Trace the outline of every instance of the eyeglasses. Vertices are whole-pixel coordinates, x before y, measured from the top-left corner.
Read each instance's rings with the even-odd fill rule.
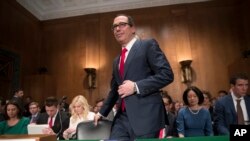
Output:
[[[122,28],[123,28],[127,25],[130,25],[131,27],[131,24],[124,22],[120,22],[120,23],[112,25],[111,29],[112,31],[116,29],[117,27]]]
[[[36,107],[29,107],[29,109],[35,109],[39,107],[34,106]]]

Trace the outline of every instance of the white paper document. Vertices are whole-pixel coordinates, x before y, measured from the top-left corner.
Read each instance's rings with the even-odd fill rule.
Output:
[[[43,128],[44,129],[49,127],[48,124],[39,124],[41,125],[33,124],[29,124],[28,127],[28,134],[43,134],[42,130],[43,132]]]

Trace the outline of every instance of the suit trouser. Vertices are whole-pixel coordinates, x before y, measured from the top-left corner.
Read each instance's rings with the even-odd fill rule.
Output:
[[[119,111],[117,114],[117,116],[114,120],[113,126],[111,132],[110,139],[114,140],[125,141],[132,141],[139,138],[143,139],[144,138],[158,138],[159,132],[156,132],[140,136],[136,136],[132,128],[128,119],[126,111],[124,112]]]

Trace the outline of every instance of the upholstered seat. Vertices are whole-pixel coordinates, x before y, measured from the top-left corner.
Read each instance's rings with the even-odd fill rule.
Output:
[[[94,140],[99,139],[97,140],[104,139],[108,139],[110,134],[112,122],[107,120],[100,120],[97,126],[94,125],[94,121],[86,121],[79,123],[77,127],[76,136],[77,140]]]

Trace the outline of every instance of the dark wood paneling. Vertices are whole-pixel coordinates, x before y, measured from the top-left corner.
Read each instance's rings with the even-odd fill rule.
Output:
[[[44,46],[49,53],[54,55],[63,52],[64,48],[68,48],[69,44],[61,43],[61,49],[56,49],[56,43],[61,42],[57,36],[47,33],[47,29],[54,33],[65,34],[62,42],[80,42],[76,39],[81,39],[81,43],[78,52],[85,52],[82,57],[83,67],[86,67],[92,64],[97,68],[97,89],[92,91],[93,96],[87,95],[88,91],[79,85],[74,87],[89,98],[92,105],[95,99],[106,96],[109,91],[109,84],[111,77],[112,65],[113,59],[120,53],[120,47],[116,42],[110,30],[113,17],[119,13],[126,13],[134,17],[136,23],[138,35],[142,38],[154,38],[158,40],[161,48],[167,56],[175,74],[175,79],[173,83],[164,89],[168,91],[174,98],[180,100],[182,96],[182,92],[186,87],[181,81],[179,60],[191,58],[193,59],[192,67],[194,71],[194,80],[193,85],[196,85],[202,89],[210,91],[214,96],[219,89],[228,89],[228,66],[235,60],[239,59],[242,50],[241,43],[240,23],[238,7],[240,5],[229,2],[224,5],[221,3],[211,3],[203,4],[205,3],[183,5],[167,6],[152,8],[114,12],[84,16],[44,22],[45,40],[46,45]],[[70,92],[73,86],[68,81],[68,85],[62,84],[57,84],[57,94],[61,94],[66,95]],[[81,26],[84,32],[78,34],[79,30],[78,26],[72,26],[68,29],[66,25],[70,22]],[[74,57],[73,63],[77,64],[80,60]],[[61,77],[60,69],[53,71]],[[69,73],[65,73],[66,77],[76,77]],[[54,66],[56,62],[52,56],[47,62],[51,65],[51,59],[55,61]],[[58,87],[69,90],[67,94]],[[65,68],[71,69],[72,66],[65,64]],[[67,81],[65,78],[56,78],[62,81]],[[69,56],[77,56],[77,52],[74,53]],[[67,30],[77,35],[70,35]],[[74,84],[81,83],[76,80]],[[57,30],[58,26],[63,29]],[[71,45],[71,49],[75,49]],[[50,27],[53,23],[53,28]],[[56,68],[60,68],[58,65]],[[57,58],[61,56],[60,54]]]
[[[33,74],[37,73],[37,68],[40,66],[41,38],[40,22],[36,19],[13,0],[2,0],[0,3],[0,47],[7,51],[12,52],[20,57],[21,66],[20,70],[20,78],[17,78],[17,81],[20,81],[20,87],[25,91],[33,86],[24,87],[24,81],[25,77]],[[10,90],[0,90],[1,95],[7,95],[6,98],[10,98],[12,96],[13,88],[9,89],[9,86],[4,88]],[[25,96],[32,95],[32,93],[25,93]],[[9,92],[7,93],[1,93],[3,92]]]
[[[18,23],[18,30],[20,34],[14,35],[14,30],[7,24],[16,25],[14,17],[8,18],[1,9],[1,17],[6,20],[5,25],[0,26],[0,31],[4,31],[7,37],[0,34],[4,42],[9,44],[14,50],[19,50],[23,55],[26,54],[25,64],[23,69],[29,76],[23,74],[25,87],[29,93],[35,93],[44,96],[36,98],[43,98],[50,95],[54,95],[60,98],[64,95],[68,96],[70,101],[75,96],[79,94],[86,96],[92,106],[97,98],[105,97],[108,93],[112,70],[113,59],[120,53],[120,47],[116,42],[110,29],[114,16],[119,13],[125,13],[134,17],[136,23],[138,35],[142,38],[155,38],[159,43],[161,48],[166,55],[173,69],[175,75],[175,79],[173,83],[165,88],[174,99],[181,100],[183,90],[187,87],[181,81],[179,60],[192,58],[193,62],[191,65],[194,72],[194,81],[192,84],[209,91],[215,96],[218,90],[222,89],[229,90],[228,78],[229,74],[228,67],[236,61],[241,59],[241,52],[249,47],[249,28],[250,22],[247,13],[249,10],[244,6],[247,1],[223,0],[225,1],[211,1],[204,3],[175,5],[122,11],[88,15],[55,20],[44,21],[38,24],[42,29],[41,33],[34,20],[28,20],[21,14],[16,14],[18,20],[23,19],[25,24]],[[86,67],[95,67],[97,70],[97,88],[91,91],[86,88],[86,74],[83,69]],[[45,66],[49,71],[44,75],[32,74],[32,70],[38,66]],[[12,47],[18,44],[25,46],[25,49],[17,49]],[[32,22],[31,29],[27,29],[26,24]],[[32,42],[27,41],[26,37],[32,38]],[[12,36],[17,38],[26,35],[21,39],[13,39]],[[26,33],[19,27],[25,27]],[[36,43],[39,46],[32,48]],[[41,54],[36,52],[41,50]],[[244,10],[238,10],[243,7]]]

